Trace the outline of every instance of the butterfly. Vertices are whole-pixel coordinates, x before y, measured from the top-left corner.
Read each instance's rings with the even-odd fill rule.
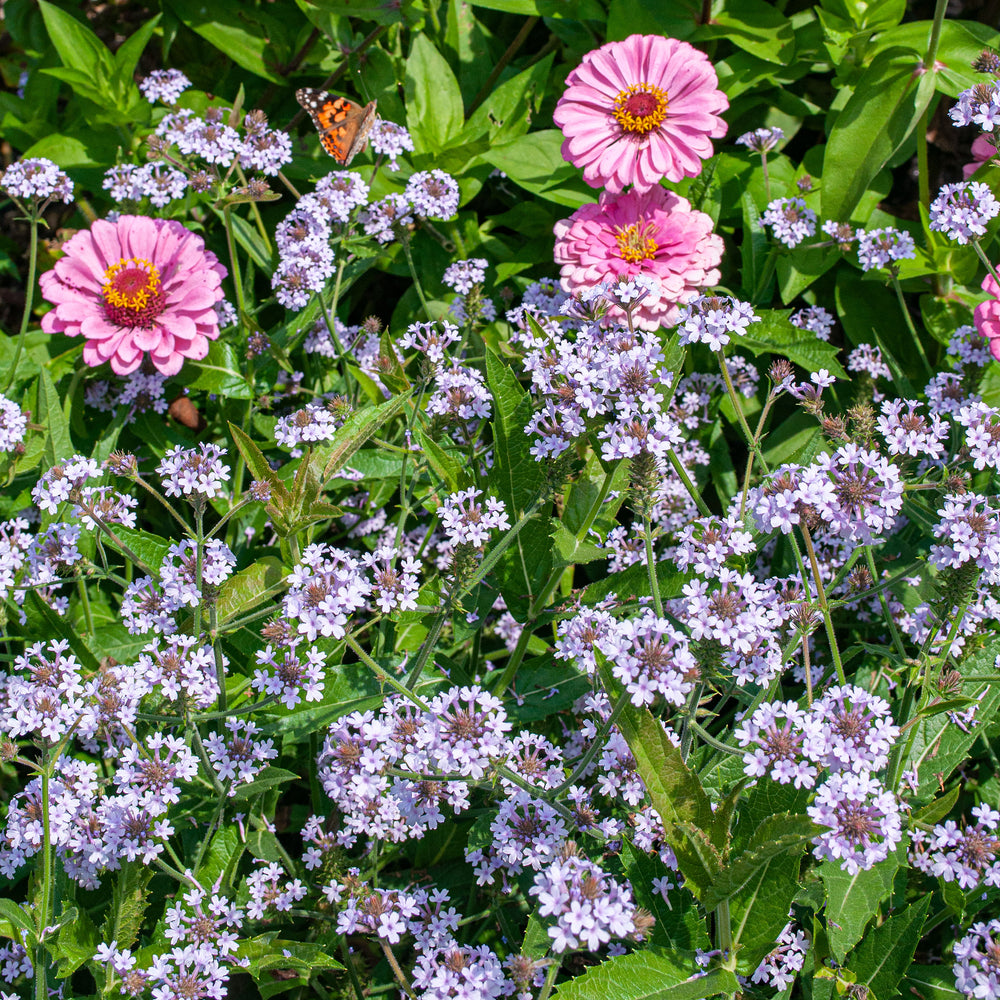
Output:
[[[326,91],[304,88],[296,91],[297,101],[310,115],[319,133],[321,143],[326,152],[342,165],[347,166],[358,152],[364,149],[376,117],[376,100],[362,106],[346,98],[335,96]]]

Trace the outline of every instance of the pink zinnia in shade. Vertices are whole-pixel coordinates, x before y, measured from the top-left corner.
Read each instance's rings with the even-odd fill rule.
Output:
[[[981,288],[992,296],[977,306],[974,312],[974,319],[975,327],[982,336],[988,339],[990,352],[995,359],[1000,361],[1000,286],[991,275],[987,275],[981,284]]]
[[[561,266],[561,285],[568,292],[578,295],[607,281],[613,282],[642,275],[656,279],[660,285],[660,296],[647,295],[632,312],[633,324],[649,331],[675,322],[680,305],[700,288],[716,284],[721,276],[717,268],[723,253],[723,239],[712,231],[712,219],[706,214],[692,210],[689,202],[664,188],[655,187],[643,193],[632,191],[622,195],[603,194],[597,204],[588,204],[555,225],[554,261]],[[607,313],[613,319],[624,320],[626,314],[614,304]]]
[[[974,140],[971,147],[971,153],[974,161],[963,166],[963,179],[968,179],[980,169],[984,164],[997,157],[997,149],[987,137],[981,135]]]
[[[727,97],[717,88],[718,78],[706,55],[685,42],[656,35],[633,35],[621,42],[611,42],[587,54],[581,64],[568,75],[565,90],[552,116],[566,137],[562,147],[562,157],[582,169],[586,183],[618,193],[631,183],[640,192],[659,184],[662,177],[674,181],[700,173],[703,160],[713,155],[711,139],[724,136],[727,125],[718,115],[729,107]]]
[[[84,362],[95,367],[108,361],[115,374],[125,375],[137,370],[147,352],[154,367],[165,376],[178,373],[185,359],[203,359],[208,353],[209,341],[218,338],[219,328],[214,305],[223,298],[221,282],[228,272],[200,238],[176,221],[124,215],[113,222],[98,219],[89,230],[78,232],[63,246],[64,256],[39,279],[43,296],[55,306],[41,319],[44,332],[86,337],[83,353]]]

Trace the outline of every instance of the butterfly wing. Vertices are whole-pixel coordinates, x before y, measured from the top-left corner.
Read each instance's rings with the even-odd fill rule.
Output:
[[[324,150],[340,164],[347,166],[356,154],[363,149],[376,117],[376,101],[363,106],[346,98],[334,95],[328,92],[305,88],[297,91],[296,96],[299,103],[310,115],[317,130]]]

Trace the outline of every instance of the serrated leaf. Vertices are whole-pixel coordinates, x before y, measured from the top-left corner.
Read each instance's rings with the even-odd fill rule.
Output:
[[[870,869],[860,871],[852,875],[844,871],[837,862],[825,861],[820,865],[819,872],[827,890],[827,928],[832,955],[839,961],[843,961],[851,949],[861,938],[865,928],[878,911],[880,904],[890,896],[896,871],[906,861],[906,844],[905,839],[890,856]]]
[[[71,457],[75,452],[69,427],[58,392],[47,369],[43,368],[39,373],[38,384],[36,421],[46,428],[44,454],[47,469],[54,466],[63,459]]]
[[[324,482],[328,481],[362,445],[370,439],[378,429],[403,411],[412,394],[411,389],[377,406],[367,407],[352,414],[334,436],[328,452],[329,456],[323,474]]]
[[[746,851],[734,858],[718,875],[708,890],[701,896],[701,901],[707,909],[713,909],[733,895],[749,882],[760,869],[768,865],[771,859],[786,853],[796,857],[801,854],[806,845],[819,829],[807,816],[780,814],[769,818],[758,830]]]
[[[263,556],[250,566],[227,579],[220,588],[216,601],[216,606],[220,624],[224,624],[230,620],[258,606],[270,597],[272,589],[282,580],[282,565],[279,559],[269,556]]]
[[[950,813],[957,801],[962,789],[961,784],[955,784],[950,790],[919,809],[914,810],[911,816],[911,823],[918,823],[930,826],[941,822]]]
[[[967,994],[960,992],[955,985],[955,975],[950,965],[930,966],[914,964],[910,966],[899,988],[900,996],[913,997],[917,1000],[967,1000]]]
[[[95,949],[100,942],[98,932],[87,912],[71,907],[60,916],[58,923],[58,930],[54,936],[54,942],[50,937],[48,945],[50,953],[57,963],[56,974],[58,978],[65,978],[93,958]]]
[[[139,530],[116,524],[109,527],[115,535],[141,562],[138,567],[143,572],[156,576],[171,544],[168,540],[151,532]],[[105,535],[104,539],[106,543],[112,545],[128,558],[128,554]]]
[[[555,995],[563,1000],[700,1000],[723,993],[731,995],[739,991],[739,985],[734,974],[726,970],[716,969],[706,973],[698,971],[692,955],[683,965],[677,961],[683,956],[675,952],[648,948],[611,959],[589,969],[581,975],[556,987]]]
[[[450,492],[457,492],[460,488],[460,483],[464,478],[462,466],[457,458],[438,444],[418,426],[416,430],[416,437],[421,449],[431,468],[442,480]]]
[[[138,861],[126,861],[121,862],[121,867],[113,876],[113,890],[112,903],[102,929],[102,939],[107,942],[115,940],[120,948],[131,948],[137,938],[146,913],[149,884],[156,870]]]
[[[867,934],[851,955],[849,966],[859,984],[867,984],[877,999],[897,996],[897,987],[909,967],[922,934],[922,930],[931,901],[931,895],[926,895],[901,912],[889,917]]]

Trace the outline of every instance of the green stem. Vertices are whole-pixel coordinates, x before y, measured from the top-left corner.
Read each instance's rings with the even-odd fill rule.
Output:
[[[425,711],[430,711],[429,705],[409,688],[395,679],[366,652],[362,648],[353,636],[349,634],[345,637],[345,643],[376,676],[380,683],[387,685],[418,707]]]
[[[413,666],[406,679],[406,687],[411,690],[420,678],[427,663],[431,657],[449,614],[456,600],[460,586],[460,581],[456,576],[445,599],[433,622],[432,626],[420,648]]]
[[[817,592],[817,598],[819,602],[825,625],[831,654],[837,674],[838,680],[841,686],[846,686],[847,681],[842,664],[831,615],[815,551],[808,528],[802,523],[800,529],[805,544],[813,575]]]
[[[37,232],[39,221],[34,211],[29,216],[29,252],[28,269],[24,308],[15,348],[14,356],[1,392],[6,393],[12,384],[15,377],[24,343],[33,305],[35,278],[37,263],[38,236]],[[41,976],[43,983],[45,978]]]
[[[630,703],[627,695],[618,698],[608,718],[590,742],[590,746],[577,762],[572,773],[558,786],[552,790],[553,796],[557,796],[577,782],[582,776],[598,753],[602,751],[607,737],[621,715]]]
[[[928,48],[923,61],[923,68],[928,71],[933,70],[940,41],[943,23],[946,13],[948,0],[937,0],[933,17],[931,32],[928,43]]]
[[[501,676],[493,689],[493,693],[500,696],[505,692],[512,682],[523,659],[533,631],[529,624],[525,622],[514,650]]]
[[[223,210],[227,243],[231,263],[232,277],[236,295],[240,326],[242,330],[244,323],[245,305],[241,273],[235,245],[232,224],[232,206],[226,205]]]
[[[898,277],[898,273],[896,267],[890,267],[889,271],[891,281],[895,290],[901,311],[908,330],[928,377],[933,373],[924,348],[917,332],[906,304],[901,286]]]
[[[711,517],[711,512],[690,478],[690,477],[673,448],[669,447],[667,453],[668,459],[702,517]]]
[[[988,270],[996,283],[1000,286],[1000,277],[996,269],[983,250],[979,240],[973,239],[971,242],[977,254]]]
[[[538,996],[538,1000],[547,1000],[552,991],[561,966],[562,956],[555,956],[550,959],[550,964],[547,970],[543,986]]]
[[[925,108],[919,118],[916,130],[916,134],[918,169],[918,193],[919,203],[925,207],[929,207],[930,199],[927,132],[928,128],[928,108]]]
[[[765,190],[765,196],[768,203],[771,201],[771,193],[767,163],[767,154],[766,150],[761,150],[761,161]]]
[[[45,929],[51,925],[53,873],[50,814],[50,785],[52,761],[47,751],[41,772],[43,835],[41,880],[37,924],[39,931],[39,944],[36,950],[34,971],[36,1000],[48,1000],[48,978],[49,964],[46,958],[47,949],[40,943]]]
[[[433,321],[432,315],[414,264],[410,244],[410,237],[408,233],[403,233],[401,237],[401,241],[409,269],[414,282],[414,286],[416,290],[426,316],[429,321]]]
[[[522,26],[518,33],[497,62],[488,78],[474,98],[466,113],[466,118],[470,117],[483,101],[492,93],[493,87],[500,75],[513,57],[522,46],[535,26],[540,21],[540,16],[534,15],[529,17]]]
[[[651,521],[647,513],[643,512],[643,529],[645,548],[647,570],[655,614],[660,619],[663,615],[663,608],[656,568],[653,546]]]
[[[905,658],[906,652],[895,622],[893,615],[888,605],[884,590],[879,590],[879,599],[882,612],[891,633],[892,641],[897,653],[901,658]],[[863,547],[869,572],[874,583],[879,579],[870,544]]]

